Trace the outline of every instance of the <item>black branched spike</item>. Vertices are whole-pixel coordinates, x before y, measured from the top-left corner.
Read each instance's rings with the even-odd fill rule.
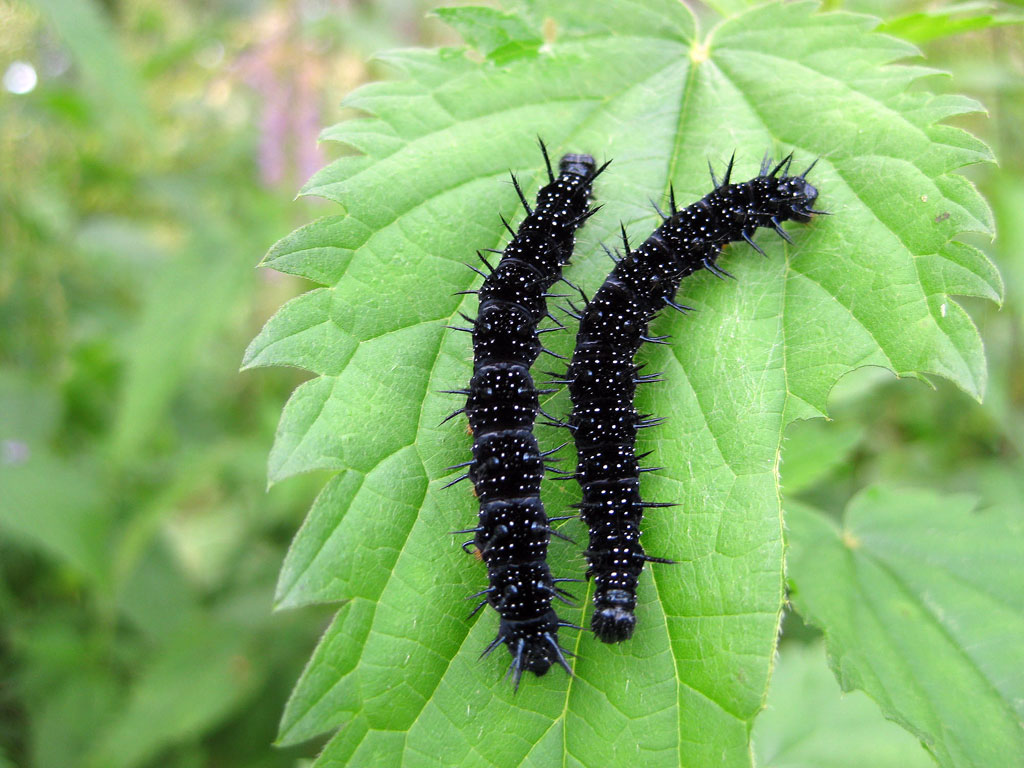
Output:
[[[574,653],[567,648],[563,648],[563,647],[559,645],[558,648],[563,653],[571,658],[580,658],[580,653]]]
[[[731,174],[734,166],[735,154],[735,150],[731,157],[729,162],[722,182],[722,186],[726,186],[729,185],[731,178]]]
[[[504,251],[500,249],[490,248],[482,248],[480,250],[500,255],[504,255]]]
[[[506,642],[507,638],[503,635],[499,635],[484,649],[479,658],[484,659],[500,645]]]
[[[671,559],[651,556],[647,555],[642,555],[643,560],[647,562],[665,564],[677,564],[677,561]]]
[[[460,469],[471,466],[475,463],[475,460],[472,460],[460,463],[446,467],[445,469],[449,471],[457,469]],[[464,531],[460,531],[457,533],[462,533],[471,532],[468,530]]]
[[[669,218],[660,208],[658,204],[652,199],[649,199],[649,201],[656,212],[662,220],[663,222],[667,222]]]
[[[605,161],[602,165],[598,167],[591,177],[591,181],[592,181],[602,174],[612,163],[612,160],[608,159],[610,160]]]
[[[559,469],[555,467],[548,465],[544,465],[544,471],[551,474],[554,474],[560,477],[573,477],[575,473],[564,470]]]
[[[509,223],[503,215],[499,214],[500,219],[505,227],[511,234],[514,239],[516,237],[516,233],[511,227]]]
[[[556,660],[571,678],[573,674],[571,667],[565,658],[564,653],[565,652],[557,642],[556,638],[549,633],[545,633],[544,637],[554,652]]]
[[[670,181],[669,192],[670,208],[674,216],[677,212],[678,214],[678,209],[674,192],[674,186]]]
[[[623,223],[620,220],[620,229],[622,241],[623,242],[624,252],[627,257],[631,254],[631,249],[626,231]]]
[[[618,264],[620,260],[612,250],[602,243],[600,246],[604,251],[606,255],[610,258],[613,263]]]
[[[465,408],[461,408],[454,411],[446,417],[440,422],[438,426],[442,425],[461,414],[465,413]],[[452,470],[452,467],[448,468]]]
[[[703,259],[701,263],[707,270],[717,277],[722,279],[727,278],[735,279],[735,276],[720,267],[714,262],[708,259]]]
[[[448,329],[465,332],[472,334],[474,331],[474,329],[448,325],[442,326]]]
[[[603,204],[592,207],[582,214],[573,219],[568,222],[570,226],[582,226],[583,223],[598,212],[603,206]]]
[[[573,544],[577,543],[576,541],[567,535],[560,532],[559,530],[548,527],[546,530],[551,535],[566,541]]]
[[[759,173],[759,177],[766,177],[772,165],[772,159],[769,151],[766,151],[761,162]]]
[[[555,179],[549,155],[545,144],[542,139],[538,136],[538,143],[544,159],[548,177],[549,183],[554,183]]]
[[[475,533],[479,532],[484,529],[478,526],[476,527],[449,532],[450,535],[461,535],[469,533]],[[478,596],[494,588],[491,587],[490,586],[488,589],[474,595],[471,595],[470,598]]]
[[[776,177],[777,173],[785,166],[787,170],[793,158],[793,153],[790,153],[771,170],[767,175],[771,177]],[[784,171],[784,176],[786,171]]]
[[[709,171],[711,178],[713,188],[718,189],[720,185],[714,171],[712,163],[710,158],[708,158],[707,161]]]
[[[673,300],[663,296],[662,299],[666,305],[678,311],[683,314],[693,310],[693,308],[688,306],[677,303]],[[662,343],[663,339],[668,338],[668,336],[644,338],[643,341],[649,341],[655,343]]]
[[[479,602],[470,612],[467,616],[467,620],[473,618],[488,602],[486,599]]]
[[[468,290],[458,291],[453,293],[452,295],[479,295],[480,291],[477,289],[470,289]]]
[[[742,231],[741,235],[744,240],[764,257],[767,258],[767,255],[760,246],[756,244],[756,243],[746,231]]]
[[[475,266],[467,263],[464,265],[466,266],[477,274],[484,278],[486,281],[488,275]]]
[[[470,474],[467,473],[460,476],[459,477],[443,486],[444,489],[451,487],[458,483],[462,481],[470,478]]]
[[[537,424],[548,427],[555,428],[569,428],[568,424],[563,422],[543,421],[538,421]],[[559,477],[554,479],[560,479]]]
[[[460,311],[459,314],[462,318],[474,326],[476,325],[477,319],[469,316],[463,312]]]
[[[462,550],[467,554],[471,554],[470,547],[475,547],[475,540],[471,539],[464,542],[460,545]]]
[[[525,644],[525,638],[520,638],[517,642],[517,647],[514,655],[514,659],[510,666],[506,675],[506,679],[511,675],[513,679],[514,690],[517,694],[523,672],[523,648]]]
[[[776,217],[771,217],[770,221],[775,231],[788,243],[793,243],[792,237],[782,228],[780,223]]]
[[[582,631],[584,630],[584,628],[571,622],[563,621],[559,621],[558,624],[560,627],[569,628]]]
[[[641,335],[640,340],[645,343],[649,343],[667,345],[666,339],[670,338],[670,335],[655,336],[649,336]],[[684,305],[674,304],[674,306],[679,312],[692,311],[692,308]]]
[[[665,422],[665,417],[656,417],[654,418],[643,418],[637,421],[635,425],[638,429],[649,428],[657,426]]]
[[[567,441],[554,448],[540,453],[540,457],[545,457],[550,456],[557,452],[568,445],[570,441]],[[553,418],[548,415],[543,414],[549,418]]]
[[[494,268],[487,260],[483,255],[482,250],[477,250],[476,253],[481,262],[487,267],[489,273],[493,273]]]
[[[527,216],[531,216],[533,212],[514,173],[511,170],[509,171],[512,183],[527,214]]]
[[[551,588],[551,593],[554,598],[557,599],[564,604],[575,608],[578,604],[578,600],[570,593],[568,593],[563,590],[556,588]]]

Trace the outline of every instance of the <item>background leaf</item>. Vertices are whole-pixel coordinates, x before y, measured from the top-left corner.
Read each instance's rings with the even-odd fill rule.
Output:
[[[840,527],[812,509],[795,502],[786,504],[790,549],[788,567],[793,603],[802,616],[824,630],[831,664],[844,690],[863,689],[877,701],[884,713],[917,735],[942,766],[1024,765],[1024,673],[1019,663],[1024,631],[1024,529],[1018,505],[973,512],[974,501],[968,497],[943,496],[923,491],[899,491],[878,487],[863,492],[850,503]]]
[[[872,701],[859,693],[844,696],[829,670],[821,642],[807,645],[784,643],[773,675],[766,707],[756,721],[752,736],[758,766],[765,768],[861,768],[869,765],[875,768],[931,768],[934,762],[916,739],[893,723],[885,721]]]
[[[751,11],[699,36],[684,5],[668,1],[636,4],[531,3],[523,19],[556,32],[553,41],[535,51],[523,46],[508,60],[475,62],[458,50],[397,52],[384,57],[407,78],[362,87],[345,103],[370,115],[326,132],[365,154],[342,157],[318,173],[304,189],[343,205],[343,213],[298,231],[274,248],[265,263],[327,285],[285,306],[247,350],[248,365],[296,365],[318,376],[297,389],[285,409],[269,464],[272,482],[315,469],[342,471],[326,488],[293,545],[278,589],[281,605],[346,601],[293,694],[280,731],[284,744],[342,725],[320,764],[547,764],[569,758],[582,764],[749,765],[748,732],[765,696],[782,604],[782,537],[778,461],[782,433],[789,420],[824,415],[826,396],[837,378],[855,367],[878,364],[903,375],[941,374],[978,398],[986,385],[983,353],[976,329],[950,293],[999,298],[1003,286],[982,252],[951,239],[964,231],[990,232],[991,216],[981,197],[954,169],[991,157],[980,141],[937,121],[978,108],[969,100],[910,87],[930,70],[891,63],[915,53],[909,45],[871,33],[872,20],[847,14],[816,14],[809,4],[772,5]],[[647,550],[679,560],[679,566],[648,569],[640,583],[640,628],[630,644],[605,648],[587,636],[569,639],[576,676],[529,680],[517,697],[500,678],[500,662],[474,660],[495,632],[492,612],[469,623],[462,597],[479,588],[485,576],[445,533],[468,525],[475,512],[470,494],[440,489],[470,446],[462,426],[438,423],[456,405],[436,392],[468,381],[471,358],[466,340],[441,327],[460,310],[473,312],[473,302],[450,295],[474,284],[463,264],[474,248],[502,245],[498,213],[517,216],[515,194],[504,180],[510,167],[532,195],[541,179],[537,134],[557,153],[583,150],[615,162],[594,193],[607,207],[584,228],[568,277],[593,291],[610,267],[597,248],[623,221],[633,239],[643,239],[657,223],[647,199],[662,199],[670,183],[684,203],[707,193],[707,158],[720,165],[737,149],[737,179],[754,175],[762,152],[796,152],[799,163],[822,157],[812,177],[831,216],[791,230],[794,246],[760,235],[770,258],[761,260],[747,246],[730,248],[722,263],[739,281],[721,283],[705,272],[686,281],[680,298],[700,310],[687,318],[660,317],[654,331],[675,336],[672,347],[643,351],[642,360],[668,380],[644,392],[637,405],[668,419],[643,441],[663,470],[644,483],[647,498],[681,503],[679,511],[651,515],[645,525]],[[450,8],[445,14],[469,39],[484,41],[487,12]],[[555,575],[578,575],[583,569],[578,547],[558,543],[551,550]],[[549,511],[558,515],[572,499],[571,488],[545,490]],[[556,352],[571,349],[571,334],[554,334]],[[541,430],[541,445],[555,446],[562,436]],[[565,414],[568,402],[560,395],[547,408]],[[576,521],[565,532],[586,536]]]
[[[882,31],[919,43],[960,34],[970,31],[1005,26],[1014,26],[1024,24],[1024,15],[1017,13],[995,13],[996,4],[971,0],[967,2],[954,2],[945,6],[907,14],[889,20],[879,27]]]

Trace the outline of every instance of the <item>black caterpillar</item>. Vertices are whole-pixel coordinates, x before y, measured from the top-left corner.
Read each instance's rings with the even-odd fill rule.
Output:
[[[757,178],[741,184],[730,184],[732,159],[721,184],[711,172],[715,190],[689,207],[679,211],[671,194],[671,216],[660,213],[664,223],[638,248],[631,251],[623,229],[625,253],[582,313],[570,313],[580,321],[576,347],[564,379],[554,383],[568,383],[573,408],[568,421],[578,451],[576,477],[583,491],[579,514],[589,529],[587,578],[595,577],[593,633],[607,644],[630,639],[635,626],[636,584],[646,561],[672,563],[646,555],[639,540],[643,508],[673,506],[642,501],[639,490],[639,473],[657,468],[641,468],[634,448],[638,429],[662,422],[634,410],[634,394],[638,384],[661,380],[658,374],[642,375],[633,358],[643,342],[664,343],[664,337],[649,337],[647,326],[663,305],[687,311],[673,300],[682,278],[702,268],[720,276],[730,276],[715,264],[725,244],[742,239],[764,255],[750,237],[758,227],[772,226],[786,241],[792,241],[780,225],[785,220],[810,221],[818,191],[804,179],[815,163],[799,176],[788,176],[792,153],[774,168],[766,155]]]
[[[559,620],[551,604],[554,597],[568,602],[558,583],[572,579],[553,579],[545,559],[552,530],[538,492],[551,452],[542,453],[531,430],[541,406],[529,369],[543,348],[539,339],[538,323],[549,314],[545,299],[573,252],[575,231],[598,209],[588,207],[593,180],[603,171],[590,155],[568,154],[561,159],[558,178],[553,175],[547,151],[541,143],[550,182],[538,192],[536,207],[532,210],[513,175],[512,181],[528,215],[515,233],[502,219],[512,236],[495,268],[478,252],[489,273],[473,268],[486,279],[479,291],[462,292],[479,294],[480,309],[476,320],[466,317],[472,327],[457,329],[473,333],[474,373],[467,389],[452,392],[467,395],[466,406],[452,414],[466,413],[474,439],[472,460],[452,468],[469,467],[467,472],[448,485],[469,478],[481,503],[477,527],[458,532],[475,534],[471,542],[487,566],[490,586],[471,597],[483,597],[470,616],[489,603],[500,615],[498,636],[484,650],[482,658],[504,643],[513,657],[509,670],[517,689],[524,670],[541,676],[556,662],[572,674],[556,636],[560,626],[575,626]]]

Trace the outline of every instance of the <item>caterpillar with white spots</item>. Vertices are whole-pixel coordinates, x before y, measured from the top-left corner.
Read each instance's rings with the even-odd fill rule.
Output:
[[[673,562],[648,556],[640,543],[640,524],[644,508],[673,506],[641,500],[639,474],[655,468],[641,468],[635,450],[637,431],[662,421],[637,412],[633,404],[637,385],[660,380],[657,374],[641,375],[633,359],[643,342],[664,343],[664,337],[649,337],[648,324],[664,306],[687,311],[673,300],[682,278],[702,268],[724,277],[728,275],[715,263],[726,243],[743,240],[764,254],[751,238],[758,227],[770,227],[791,242],[781,223],[788,220],[807,222],[818,212],[812,208],[819,192],[805,179],[814,164],[798,176],[788,176],[792,154],[774,167],[766,156],[758,176],[741,184],[731,184],[732,159],[721,184],[712,176],[715,189],[704,198],[679,211],[671,195],[671,212],[653,234],[633,251],[623,231],[624,254],[582,313],[570,313],[580,321],[575,350],[564,379],[553,382],[568,384],[573,408],[566,424],[571,431],[578,455],[575,477],[582,489],[580,516],[589,529],[587,577],[595,580],[591,629],[606,644],[628,640],[635,629],[636,586],[645,562]]]
[[[542,142],[549,183],[538,192],[536,205],[532,209],[513,175],[513,183],[528,215],[515,232],[505,223],[512,237],[494,268],[478,253],[488,271],[476,270],[485,278],[479,294],[479,314],[463,330],[473,334],[474,370],[468,388],[451,392],[467,396],[465,407],[452,414],[466,413],[473,437],[473,459],[461,465],[468,471],[450,484],[470,478],[480,503],[478,526],[459,532],[475,534],[463,547],[472,543],[487,566],[489,586],[472,597],[482,597],[471,616],[488,604],[500,614],[499,633],[481,655],[485,656],[504,643],[512,656],[509,671],[517,688],[524,670],[541,676],[556,662],[572,674],[558,639],[558,628],[571,625],[559,619],[551,604],[554,598],[567,600],[558,583],[574,579],[553,579],[546,561],[548,544],[553,531],[539,494],[550,452],[541,452],[532,430],[540,409],[538,393],[529,368],[544,349],[538,336],[546,331],[537,329],[541,320],[550,316],[547,306],[548,293],[572,255],[576,230],[598,209],[589,205],[593,181],[603,170],[590,155],[566,154],[561,160],[556,178]]]

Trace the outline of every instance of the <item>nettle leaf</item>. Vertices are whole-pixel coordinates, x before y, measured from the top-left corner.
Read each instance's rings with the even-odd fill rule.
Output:
[[[765,710],[757,719],[752,735],[758,767],[771,768],[934,768],[935,764],[918,740],[895,724],[884,719],[877,706],[864,694],[844,695],[825,662],[825,653],[821,643],[806,645],[795,642],[783,642],[773,676]]]
[[[952,239],[964,231],[991,232],[989,208],[955,169],[991,157],[980,141],[937,121],[979,108],[973,101],[912,87],[932,71],[894,63],[916,53],[910,45],[872,33],[873,19],[846,14],[818,14],[810,4],[773,5],[750,11],[699,35],[688,8],[674,0],[638,3],[534,2],[517,18],[474,9],[447,9],[442,16],[484,50],[401,51],[384,57],[406,74],[403,80],[364,85],[345,103],[368,114],[324,134],[361,152],[329,164],[304,190],[340,203],[342,212],[301,229],[275,246],[264,263],[325,285],[287,304],[247,350],[246,365],[295,365],[317,374],[286,405],[269,465],[271,482],[319,468],[338,471],[317,500],[283,567],[279,606],[343,602],[286,708],[280,739],[288,744],[340,726],[317,765],[549,765],[553,764],[749,765],[748,731],[765,698],[783,600],[783,546],[778,467],[781,435],[790,420],[824,414],[827,393],[837,378],[860,365],[884,365],[900,375],[942,375],[980,397],[986,371],[979,334],[950,293],[1000,297],[999,274],[979,251]],[[438,391],[461,387],[470,378],[472,355],[467,337],[444,329],[476,301],[451,294],[479,283],[465,265],[476,248],[501,246],[506,236],[497,214],[521,218],[509,168],[532,196],[544,175],[535,137],[542,136],[554,155],[573,150],[615,160],[594,190],[604,209],[583,228],[568,278],[592,292],[612,266],[598,248],[623,223],[637,242],[652,231],[657,220],[648,200],[664,200],[670,183],[683,203],[709,192],[707,159],[720,166],[737,151],[737,180],[755,175],[762,154],[795,151],[799,163],[822,157],[811,177],[832,215],[789,228],[795,244],[761,233],[767,260],[745,245],[731,247],[720,262],[738,281],[698,274],[684,282],[680,300],[700,310],[686,317],[660,317],[653,330],[674,335],[673,345],[641,352],[649,370],[665,370],[666,383],[644,388],[638,407],[668,418],[640,444],[664,470],[645,479],[646,498],[680,504],[645,521],[646,550],[679,562],[646,570],[640,584],[639,630],[630,642],[614,647],[566,631],[562,641],[579,654],[573,679],[559,673],[526,680],[517,695],[502,677],[505,659],[476,660],[497,629],[493,610],[468,621],[466,596],[485,585],[485,570],[447,532],[473,525],[477,506],[466,488],[441,489],[455,474],[444,467],[468,459],[471,440],[458,420],[438,425],[460,402]],[[581,547],[555,541],[550,556],[555,576],[582,575]],[[553,516],[577,498],[571,483],[548,483],[543,498]],[[550,449],[567,439],[554,429],[539,429],[540,444]],[[547,335],[556,352],[570,353],[573,333]],[[557,415],[569,410],[564,392],[544,406]],[[565,533],[584,541],[583,524],[570,520]],[[580,610],[560,610],[566,620],[586,623]]]
[[[825,515],[801,504],[786,502],[790,549],[788,568],[794,606],[807,619],[824,630],[830,663],[844,690],[862,689],[878,702],[885,715],[914,733],[942,766],[1018,765],[1024,753],[1024,668],[1020,663],[1024,634],[1024,529],[1019,508],[992,508],[977,512],[973,500],[963,496],[944,497],[931,492],[871,488],[856,496],[847,509],[841,527]]]

